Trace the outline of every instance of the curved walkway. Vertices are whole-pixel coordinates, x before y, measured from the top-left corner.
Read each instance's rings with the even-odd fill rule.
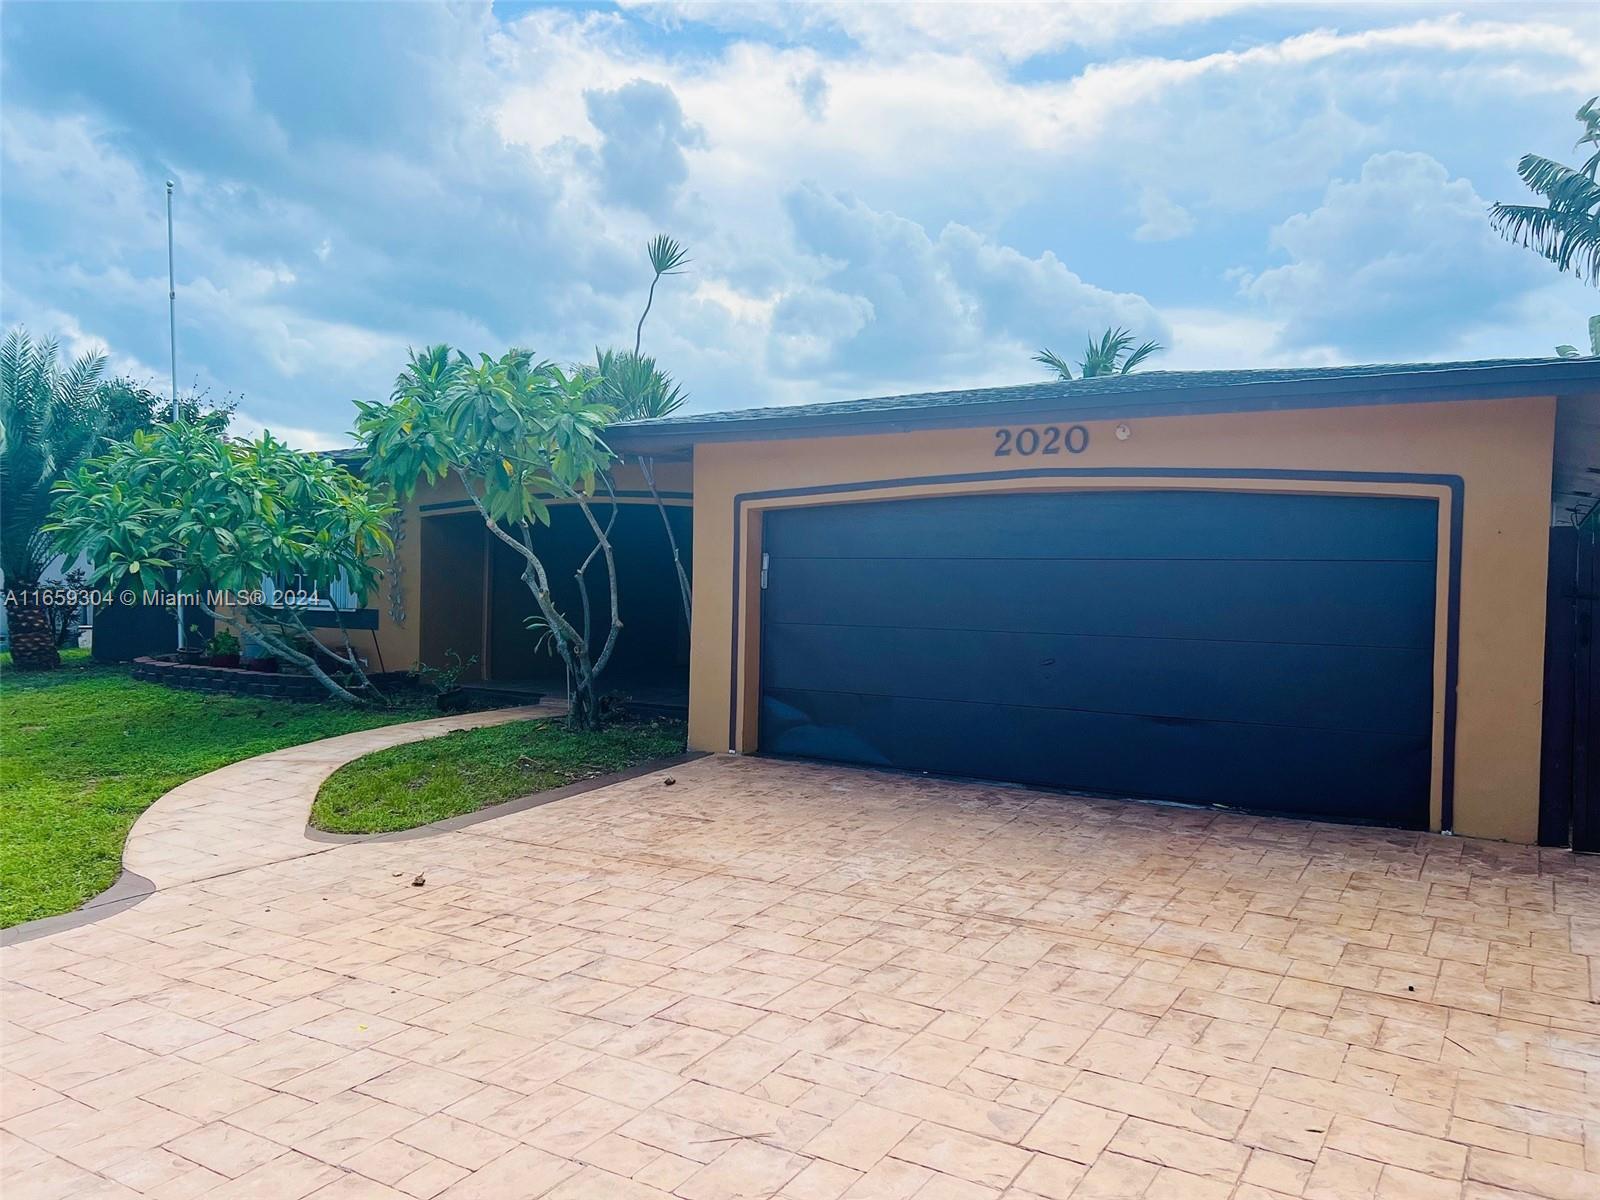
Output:
[[[560,713],[561,706],[544,704],[455,715],[371,729],[293,746],[234,763],[184,783],[161,797],[135,823],[123,850],[123,868],[149,880],[155,890],[322,852],[330,846],[308,836],[307,824],[311,807],[322,783],[342,765],[376,751],[453,732]]]
[[[456,731],[563,713],[565,705],[548,703],[449,716],[382,727],[305,743],[236,762],[186,782],[167,792],[138,817],[123,846],[121,873],[113,885],[73,911],[30,921],[0,931],[0,945],[10,946],[107,918],[163,889],[320,853],[339,843],[396,835],[324,835],[308,828],[309,812],[323,781],[345,763],[379,750]]]

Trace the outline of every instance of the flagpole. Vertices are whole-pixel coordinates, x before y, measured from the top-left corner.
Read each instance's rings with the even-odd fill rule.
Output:
[[[169,267],[169,349],[171,380],[171,420],[177,422],[180,414],[178,400],[176,366],[175,312],[175,285],[172,206],[174,183],[170,178],[165,184]],[[182,579],[175,580],[179,589],[176,606],[177,616],[177,647],[180,652],[186,648],[186,640],[183,603],[181,596]]]

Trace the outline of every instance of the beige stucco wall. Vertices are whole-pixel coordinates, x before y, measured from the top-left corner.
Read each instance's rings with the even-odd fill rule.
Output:
[[[996,458],[994,426],[828,438],[702,444],[694,453],[695,561],[690,743],[695,749],[751,751],[756,745],[761,514],[767,507],[992,490],[1129,487],[1256,489],[1426,496],[1439,500],[1440,526],[1435,698],[1433,825],[1441,816],[1451,489],[1440,484],[1285,481],[1222,477],[1069,478],[927,483],[806,497],[751,499],[743,506],[740,579],[734,580],[735,498],[742,494],[1043,467],[1118,469],[1188,468],[1455,475],[1463,484],[1453,829],[1462,834],[1532,843],[1537,827],[1546,564],[1555,402],[1537,398],[1129,420],[1127,441],[1114,436],[1115,422],[1085,422],[1090,437],[1083,453],[1048,459]],[[1048,417],[1017,424],[1044,426]]]

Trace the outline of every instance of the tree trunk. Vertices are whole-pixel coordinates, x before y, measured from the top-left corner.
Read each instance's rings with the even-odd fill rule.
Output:
[[[286,639],[273,633],[253,620],[224,615],[202,603],[201,609],[216,622],[232,629],[242,642],[251,637],[268,648],[277,656],[302,667],[328,692],[331,698],[358,707],[369,703],[345,688],[323,671],[312,656],[308,656],[293,648]]]
[[[678,546],[666,507],[657,489],[653,471],[653,459],[638,455],[636,461],[647,484],[664,526],[673,561],[674,568],[678,582],[686,624],[692,631],[692,593],[690,580],[683,566]]]
[[[525,520],[518,524],[519,539],[506,532],[474,491],[464,472],[456,470],[468,497],[480,514],[488,531],[522,557],[526,563],[521,578],[534,598],[556,650],[570,676],[573,695],[567,721],[571,728],[594,731],[601,729],[602,715],[596,680],[609,657],[621,625],[618,615],[615,565],[608,539],[581,496],[568,491],[593,530],[606,559],[611,616],[606,643],[599,658],[591,658],[586,638],[554,605],[544,564],[533,549],[530,526]],[[577,582],[581,592],[584,588],[581,570]]]
[[[39,606],[8,602],[7,613],[10,647],[14,669],[25,671],[57,670],[62,665],[49,613]]]
[[[603,727],[599,696],[591,678],[587,686],[574,686],[571,705],[567,718],[568,727],[588,732],[597,732]]]

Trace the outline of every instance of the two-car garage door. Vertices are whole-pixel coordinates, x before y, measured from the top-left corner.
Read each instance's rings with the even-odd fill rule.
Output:
[[[1088,491],[978,495],[775,510],[765,520],[766,584],[762,602],[760,746],[762,751],[1124,795],[1426,826],[1430,781],[1437,509],[1430,500],[1210,491]]]

